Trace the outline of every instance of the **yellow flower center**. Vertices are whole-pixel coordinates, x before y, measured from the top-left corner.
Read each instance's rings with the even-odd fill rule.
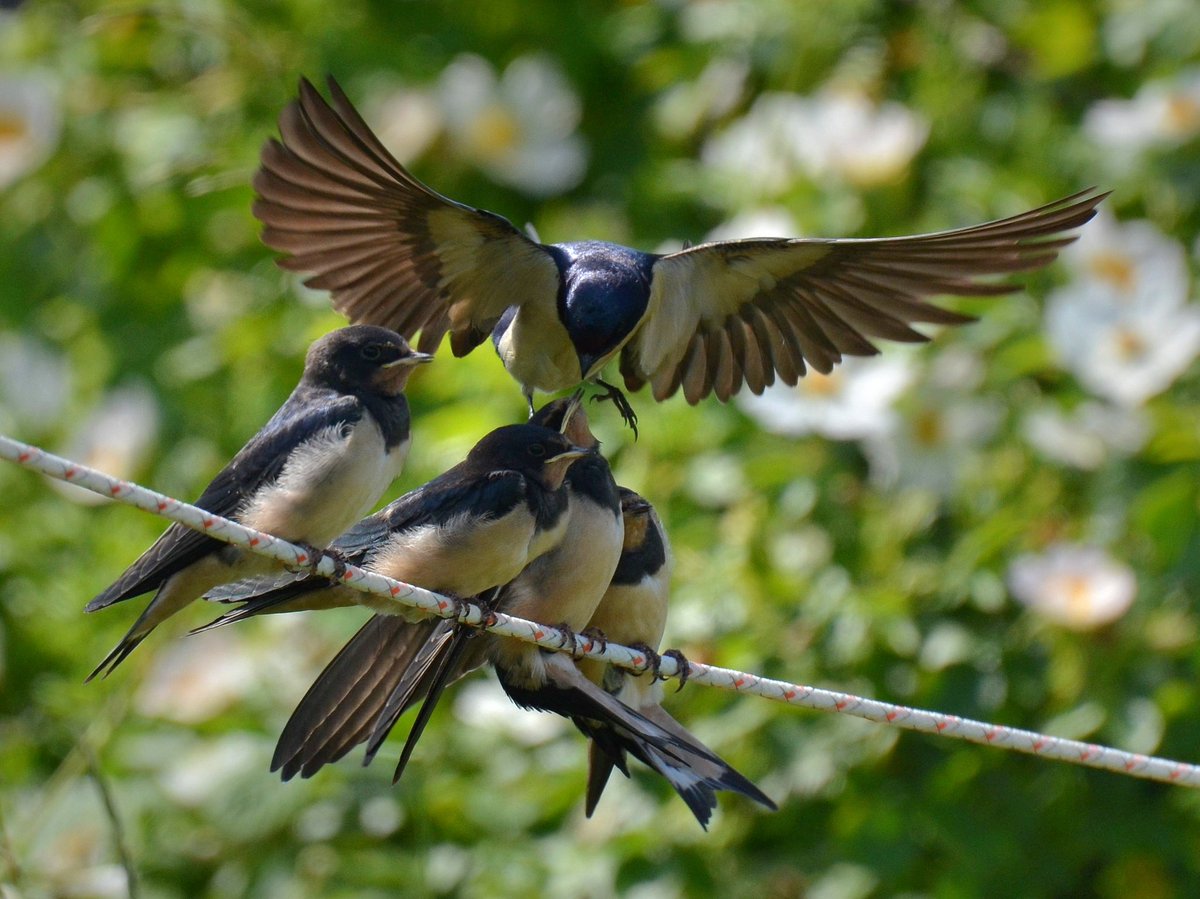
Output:
[[[0,143],[15,142],[20,141],[28,135],[29,131],[27,119],[11,113],[0,112]]]
[[[494,157],[504,154],[517,145],[520,135],[520,126],[512,114],[500,104],[492,104],[483,110],[471,125],[468,135],[468,141],[472,151],[484,157]]]
[[[839,371],[836,370],[827,375],[816,371],[809,371],[798,384],[805,392],[818,397],[831,397],[841,393],[843,377]]]
[[[1092,592],[1091,585],[1087,577],[1078,574],[1062,576],[1060,585],[1068,614],[1075,620],[1087,620],[1090,616],[1092,605],[1091,600]]]
[[[1166,113],[1166,124],[1171,132],[1178,135],[1190,134],[1200,128],[1200,103],[1193,97],[1176,95],[1169,98]]]
[[[1138,334],[1127,329],[1123,329],[1117,332],[1117,349],[1122,358],[1127,360],[1134,359],[1144,354],[1147,349],[1145,340]]]
[[[913,435],[917,443],[925,447],[935,446],[942,442],[944,435],[943,419],[935,410],[927,409],[917,414],[913,421]]]
[[[1134,286],[1136,271],[1136,266],[1128,256],[1114,254],[1097,257],[1092,261],[1091,266],[1097,276],[1113,285],[1123,292],[1127,293],[1131,292]]]

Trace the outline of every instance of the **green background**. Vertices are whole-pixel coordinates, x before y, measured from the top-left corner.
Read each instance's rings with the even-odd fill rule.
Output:
[[[30,336],[68,361],[72,391],[56,418],[12,435],[61,450],[108,389],[134,379],[151,386],[161,414],[158,441],[133,476],[155,489],[190,499],[281,402],[297,378],[305,346],[340,320],[276,268],[250,213],[256,155],[300,77],[334,73],[355,100],[382,86],[428,87],[461,52],[477,53],[499,68],[530,52],[556,61],[579,96],[590,162],[580,186],[544,201],[502,185],[435,143],[412,167],[443,194],[536,225],[544,240],[607,238],[651,250],[669,239],[693,239],[763,198],[698,163],[706,138],[747,112],[760,91],[811,93],[837,76],[918,112],[931,124],[928,140],[901,178],[871,187],[798,178],[777,198],[807,233],[831,236],[907,233],[983,221],[1098,183],[1117,192],[1108,205],[1122,219],[1149,218],[1193,252],[1200,160],[1196,138],[1117,167],[1080,129],[1088,107],[1196,63],[1200,26],[1188,2],[670,2],[374,3],[363,0],[139,5],[48,1],[0,21],[0,49],[6,70],[42,69],[56,82],[63,124],[57,151],[39,170],[0,192],[0,328]],[[179,638],[210,610],[178,616],[105,682],[81,681],[133,620],[133,607],[84,617],[81,607],[158,535],[162,522],[127,507],[77,505],[34,475],[0,464],[0,880],[21,895],[121,895],[115,822],[100,803],[97,774],[113,798],[144,896],[624,895],[639,896],[1165,896],[1190,894],[1200,882],[1200,797],[1197,793],[694,687],[668,699],[667,708],[780,803],[774,815],[729,796],[706,834],[664,784],[642,770],[612,786],[594,820],[583,819],[584,741],[567,726],[514,736],[530,720],[495,710],[473,725],[469,703],[450,701],[438,712],[400,786],[388,782],[398,740],[367,770],[352,756],[311,780],[282,784],[267,769],[274,740],[296,699],[363,614],[351,611],[245,628],[181,657]],[[965,398],[1000,409],[995,432],[956,451],[954,491],[876,482],[857,443],[770,435],[735,406],[635,398],[643,433],[635,445],[607,407],[594,415],[620,481],[643,491],[664,513],[677,554],[675,612],[667,642],[704,661],[972,717],[1192,760],[1200,759],[1197,459],[1200,455],[1200,381],[1194,371],[1146,405],[1152,434],[1143,449],[1085,472],[1042,458],[1021,435],[1021,411],[1036,400],[1074,408],[1086,394],[1055,361],[1041,333],[1042,300],[1069,276],[1061,266],[1025,279],[1030,290],[997,301],[956,304],[985,318],[917,352],[918,377],[897,405],[908,418],[941,401],[927,371],[948,350],[980,360],[984,376]],[[522,417],[521,395],[488,350],[454,361],[446,351],[413,381],[414,450],[389,499],[446,469],[487,429]],[[1008,562],[1060,539],[1098,542],[1137,572],[1138,600],[1115,625],[1082,634],[1060,628],[1015,603],[1003,585]],[[690,130],[661,127],[662,98],[721,56],[746,67],[746,87],[732,108]],[[216,678],[225,692],[212,708],[181,715],[149,694],[155,680],[202,694]],[[468,692],[484,706],[499,688],[483,679]],[[128,137],[138,117],[174,128]],[[163,667],[171,653],[191,663],[183,678]],[[187,302],[213,276],[224,288]],[[799,564],[782,547],[807,547]]]

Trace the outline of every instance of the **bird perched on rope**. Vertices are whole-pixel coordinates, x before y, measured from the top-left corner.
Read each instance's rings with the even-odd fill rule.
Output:
[[[588,624],[588,630],[603,634],[605,639],[640,650],[648,659],[648,670],[637,674],[595,659],[581,659],[579,666],[584,675],[626,704],[664,728],[688,739],[695,739],[661,707],[662,685],[656,674],[660,659],[657,652],[666,624],[673,558],[666,532],[653,506],[637,493],[622,486],[620,500],[624,527],[623,550],[609,586]],[[614,747],[601,736],[589,745],[589,772],[585,811],[588,818],[593,813],[614,766],[628,775],[620,746]],[[681,684],[686,677],[686,661],[677,652],[673,654],[680,665]]]
[[[285,780],[298,773],[308,777],[325,764],[339,759],[362,741],[370,740],[366,762],[371,760],[402,713],[414,703],[429,699],[412,731],[396,773],[398,778],[444,686],[484,664],[487,644],[475,630],[450,621],[424,619],[415,621],[381,611],[358,631],[329,664],[299,704],[280,739],[277,755]],[[554,550],[529,556],[529,564],[519,571],[497,567],[497,576],[504,576],[505,596],[531,582],[529,572],[540,572],[553,588],[542,601],[554,619],[581,628],[602,596],[622,548],[622,526],[616,485],[577,400],[563,398],[546,405],[531,418],[529,428],[563,430],[568,444],[591,452],[574,462],[562,477],[563,492],[556,499],[565,503],[556,525]],[[298,596],[294,585],[260,592],[235,584],[218,596],[222,601],[247,600],[246,605],[212,622],[214,626],[272,611],[291,611],[362,599],[342,588],[309,598]],[[452,590],[461,596],[472,595],[465,583],[449,580],[462,565],[475,565],[473,558],[435,566],[447,572],[437,579],[424,581],[387,571],[382,572],[431,589]],[[345,559],[359,564],[360,554],[349,547],[358,528],[332,544]],[[371,554],[361,554],[361,563],[373,568]],[[576,552],[559,552],[564,546],[576,547]]]
[[[195,502],[198,507],[299,544],[323,545],[367,512],[401,471],[410,443],[410,414],[404,391],[412,366],[431,361],[432,356],[412,350],[399,334],[380,327],[356,325],[326,334],[309,348],[301,381],[278,411],[218,474]],[[89,613],[151,591],[157,593],[122,640],[87,678],[111,672],[156,626],[212,587],[268,570],[273,563],[263,557],[203,535],[180,524],[174,524],[111,585],[85,606]]]
[[[333,78],[329,79],[331,106],[306,79],[280,119],[281,140],[266,143],[254,182],[265,244],[282,253],[281,267],[311,274],[306,285],[331,291],[334,306],[352,320],[390,326],[432,353],[448,332],[454,354],[461,357],[490,337],[507,370],[520,384],[533,412],[533,391],[556,392],[590,381],[605,387],[631,425],[637,417],[618,388],[599,379],[606,364],[617,356],[625,387],[633,392],[648,384],[659,402],[680,390],[692,405],[713,392],[724,401],[744,387],[758,394],[778,379],[793,386],[809,367],[826,374],[846,355],[874,355],[873,337],[912,342],[927,340],[911,323],[959,324],[970,318],[927,303],[933,295],[998,295],[1017,289],[1014,283],[979,279],[1042,267],[1075,238],[1067,233],[1088,221],[1105,194],[1090,189],[999,221],[930,234],[876,239],[800,239],[762,238],[704,243],[670,254],[654,254],[598,240],[543,245],[500,216],[445,198],[413,177],[374,135]]]
[[[463,462],[362,521],[332,542],[330,549],[344,561],[405,582],[459,597],[478,596],[513,580],[527,564],[558,544],[567,528],[568,497],[562,483],[572,465],[591,454],[591,450],[574,445],[558,431],[526,424],[500,427],[480,440]],[[357,708],[343,697],[359,685],[377,686],[388,675],[387,659],[372,655],[370,661],[380,663],[355,669],[335,668],[335,676],[321,677],[293,715],[279,740],[272,767],[289,780],[297,772],[307,776],[332,759],[325,757],[326,735],[338,731]],[[266,612],[365,605],[395,616],[397,604],[353,591],[326,577],[308,573],[261,579],[230,587],[221,597],[244,599],[245,605],[213,623],[226,623]],[[424,634],[429,622],[401,619],[382,639]],[[389,630],[376,615],[360,632],[370,635]],[[342,697],[317,702],[317,695]],[[339,675],[353,675],[345,682]]]

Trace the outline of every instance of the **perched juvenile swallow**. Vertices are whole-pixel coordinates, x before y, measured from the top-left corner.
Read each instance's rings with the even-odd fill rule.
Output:
[[[699,244],[675,253],[653,254],[598,240],[542,245],[500,216],[447,199],[417,180],[387,151],[331,77],[332,107],[306,79],[280,119],[281,140],[266,143],[254,184],[264,243],[283,254],[282,267],[312,274],[306,285],[331,291],[334,306],[352,320],[386,325],[411,338],[420,331],[419,348],[432,352],[449,331],[454,355],[463,356],[490,337],[505,366],[532,404],[533,391],[558,392],[588,380],[605,386],[628,420],[633,413],[618,389],[599,380],[604,366],[617,355],[627,390],[650,384],[656,401],[682,390],[692,405],[714,391],[723,402],[744,386],[758,394],[777,379],[793,386],[809,367],[826,374],[845,355],[876,354],[871,337],[918,343],[929,338],[909,326],[913,323],[959,324],[971,319],[925,302],[935,295],[997,295],[1013,291],[1017,284],[979,279],[1039,268],[1075,238],[1067,233],[1088,221],[1105,194],[1089,189],[1015,216],[971,227],[915,236],[874,239],[750,239]]]
[[[487,641],[476,637],[477,632],[451,621],[407,621],[403,617],[379,614],[362,627],[329,664],[300,703],[282,735],[277,759],[289,760],[282,766],[285,780],[296,773],[309,777],[325,763],[337,760],[361,742],[370,739],[366,761],[370,762],[395,722],[412,704],[429,699],[417,724],[412,728],[398,772],[403,768],[444,686],[482,665],[486,659]],[[572,445],[593,450],[570,467],[563,481],[567,503],[559,546],[591,547],[571,556],[554,549],[536,558],[504,592],[518,591],[532,569],[555,583],[548,607],[555,619],[581,626],[601,597],[621,550],[622,530],[616,486],[583,412],[565,398],[547,404],[532,417],[529,424],[563,431]],[[260,610],[252,602],[247,611],[235,611],[225,618],[244,617]],[[307,722],[324,723],[311,733]],[[517,602],[526,610],[532,599]],[[270,600],[265,594],[256,603]]]
[[[606,639],[643,650],[657,668],[657,650],[666,624],[672,557],[666,533],[653,507],[635,492],[620,487],[624,532],[623,551],[610,585],[590,621],[588,629],[603,633]],[[677,760],[683,769],[720,789],[734,790],[774,808],[768,799],[744,777],[714,755],[662,708],[662,686],[651,670],[637,674],[596,660],[581,659],[580,670],[592,681],[678,739],[683,747]],[[602,735],[589,746],[589,773],[585,812],[591,817],[614,765],[628,775],[620,746]],[[710,802],[711,793],[699,795]],[[676,655],[682,665],[687,661]]]
[[[622,551],[623,525],[616,483],[576,398],[554,400],[536,412],[530,421],[564,432],[573,443],[594,450],[571,467],[563,483],[569,500],[566,529],[559,544],[531,562],[492,601],[489,606],[515,616],[558,625],[572,633],[585,625],[603,596]],[[511,668],[521,665],[536,665],[543,652],[531,644],[482,636],[478,630],[453,621],[432,633],[427,648],[415,659],[377,717],[368,742],[365,763],[369,763],[400,716],[419,697],[425,701],[410,731],[394,777],[398,780],[445,686],[480,666],[490,653],[494,665]]]
[[[530,562],[557,544],[567,529],[568,498],[562,482],[575,462],[591,455],[590,449],[575,446],[559,432],[527,424],[501,427],[479,441],[463,462],[364,520],[331,543],[330,548],[348,563],[435,591],[461,597],[477,596],[511,580]],[[334,580],[309,573],[261,580],[244,586],[245,606],[224,619],[235,620],[268,611],[366,605],[384,613],[370,620],[359,633],[374,644],[409,640],[437,623],[396,617],[396,604],[339,586]],[[309,758],[310,748],[328,745],[327,735],[339,730],[356,711],[351,694],[365,684],[321,676],[309,695],[327,697],[327,701],[303,700],[280,737],[272,767],[288,779],[298,772],[306,777],[331,758]],[[374,684],[387,675],[387,665],[355,669]],[[381,618],[394,618],[398,625],[390,625]],[[336,661],[330,668],[345,673]]]
[[[295,542],[322,546],[369,510],[400,471],[409,448],[410,416],[404,389],[413,365],[431,361],[431,355],[413,351],[399,334],[380,327],[357,325],[334,331],[315,342],[309,349],[302,378],[286,402],[205,489],[195,504],[205,510]],[[206,536],[180,524],[173,524],[121,577],[86,606],[88,613],[153,590],[157,593],[123,639],[87,678],[112,671],[157,625],[214,586],[265,571],[275,564],[263,557]]]

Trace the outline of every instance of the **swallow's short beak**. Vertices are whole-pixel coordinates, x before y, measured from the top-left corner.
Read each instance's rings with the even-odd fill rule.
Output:
[[[557,462],[570,460],[573,461],[588,455],[592,454],[594,450],[578,446],[572,445],[572,447],[568,450],[546,459],[544,464],[548,465]]]
[[[432,362],[435,357],[431,354],[413,351],[407,355],[385,364],[383,368],[387,369],[404,366],[412,366]]]
[[[623,512],[634,514],[644,514],[652,508],[650,503],[642,498],[627,500],[622,507]]]

